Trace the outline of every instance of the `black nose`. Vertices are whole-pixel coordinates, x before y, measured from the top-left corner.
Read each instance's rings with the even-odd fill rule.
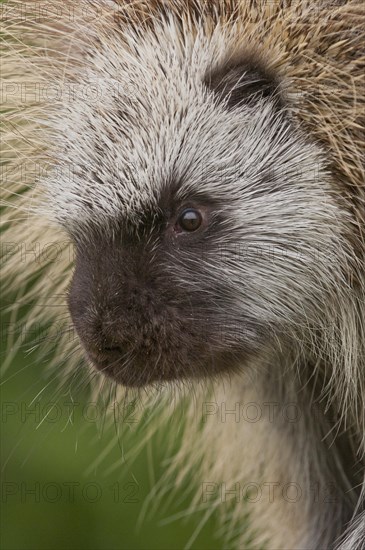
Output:
[[[112,275],[96,276],[87,269],[88,265],[83,262],[76,267],[68,298],[69,310],[78,335],[87,355],[96,368],[103,369],[119,360],[121,364],[129,360],[130,356],[138,354],[145,346],[151,348],[155,345],[155,339],[151,338],[151,320],[156,314],[156,301],[152,295],[152,290],[147,289],[144,282],[116,275],[115,270]]]
[[[142,264],[141,255],[137,260],[130,255],[125,255],[117,248],[97,247],[93,244],[91,248],[77,253],[75,270],[68,297],[69,308],[74,325],[87,356],[93,366],[119,383],[129,386],[140,387],[160,378],[173,379],[176,357],[182,357],[181,362],[185,361],[185,347],[179,342],[184,338],[176,301],[176,289],[170,286],[158,270]]]
[[[127,352],[128,344],[119,331],[116,335],[113,330],[104,328],[102,317],[95,313],[92,315],[88,314],[86,319],[70,308],[72,319],[80,340],[88,356],[92,359],[93,363],[97,362],[98,358],[101,357],[105,360],[109,357],[111,359],[115,359],[116,355],[121,356]]]

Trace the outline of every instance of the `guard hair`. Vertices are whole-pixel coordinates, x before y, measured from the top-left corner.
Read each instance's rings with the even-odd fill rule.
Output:
[[[4,43],[2,96],[4,107],[2,186],[3,289],[16,299],[10,307],[12,320],[19,319],[27,303],[26,326],[51,325],[57,331],[57,350],[49,370],[65,380],[81,365],[95,395],[111,391],[116,401],[137,395],[144,407],[164,406],[158,421],[162,431],[180,399],[184,405],[184,422],[175,417],[176,428],[183,433],[183,442],[162,482],[161,493],[192,476],[198,489],[191,506],[220,514],[227,545],[238,548],[360,550],[365,548],[365,194],[364,171],[365,9],[361,0],[185,0],[55,1],[49,4],[11,0],[1,5]],[[201,228],[185,235],[179,220],[187,209],[200,219]],[[21,345],[22,338],[11,335],[4,371]],[[50,351],[43,344],[37,353]]]

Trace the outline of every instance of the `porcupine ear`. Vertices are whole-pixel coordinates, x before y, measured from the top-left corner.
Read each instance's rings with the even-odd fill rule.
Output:
[[[252,60],[245,60],[236,58],[220,65],[208,71],[204,79],[204,84],[218,97],[224,102],[228,109],[232,109],[245,104],[252,104],[257,102],[260,98],[273,100],[275,108],[280,109],[284,107],[280,84],[277,78],[260,63]]]

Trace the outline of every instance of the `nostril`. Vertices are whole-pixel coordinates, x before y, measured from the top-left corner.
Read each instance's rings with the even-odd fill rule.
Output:
[[[119,338],[115,333],[111,331],[111,327],[108,327],[106,331],[105,326],[104,324],[98,336],[99,344],[100,342],[100,351],[103,353],[123,353],[124,343],[123,338]]]
[[[103,349],[104,351],[111,352],[117,352],[122,353],[122,348],[120,346],[114,345],[116,346],[104,346]]]

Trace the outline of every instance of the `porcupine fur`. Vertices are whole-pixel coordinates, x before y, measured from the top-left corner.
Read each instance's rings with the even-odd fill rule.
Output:
[[[28,323],[58,319],[61,311],[67,312],[67,293],[73,320],[89,358],[122,385],[154,387],[165,381],[165,392],[173,391],[175,380],[190,379],[197,395],[189,410],[183,443],[173,467],[181,479],[197,464],[197,479],[215,490],[211,508],[228,509],[220,488],[241,489],[248,482],[262,493],[258,500],[242,497],[226,512],[232,534],[248,521],[249,528],[234,541],[238,547],[359,549],[364,547],[364,515],[365,277],[364,254],[365,189],[363,166],[364,134],[364,7],[360,1],[176,1],[54,2],[51,13],[30,1],[21,15],[17,1],[5,4],[5,54],[3,63],[5,102],[5,242],[40,246],[52,242],[66,251],[69,236],[75,242],[76,262],[65,252],[55,264],[44,255],[19,271],[17,245],[6,248],[4,274],[19,299],[34,303]],[[208,223],[203,232],[184,241],[172,231],[171,221],[183,203],[201,208]],[[104,335],[97,348],[108,344],[107,354],[127,345],[127,360],[109,369],[99,350],[89,351],[96,330]],[[262,416],[255,422],[220,414],[252,402]],[[295,407],[299,415],[296,423],[279,413],[271,420],[266,403]],[[59,348],[65,356],[72,352],[75,342],[59,340]],[[302,494],[284,498],[282,489],[290,482]],[[99,97],[79,95],[80,88],[96,85]],[[51,85],[63,90],[58,100],[48,98]],[[46,168],[34,174],[28,163]],[[70,370],[79,358],[73,355],[69,362]],[[195,378],[211,380],[206,386]],[[49,299],[52,308],[41,307]]]

